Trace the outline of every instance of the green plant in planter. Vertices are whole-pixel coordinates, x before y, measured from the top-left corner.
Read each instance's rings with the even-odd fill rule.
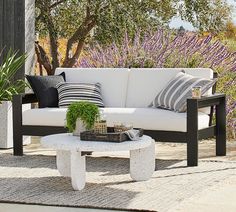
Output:
[[[14,77],[18,70],[22,67],[25,62],[26,58],[25,54],[21,56],[17,56],[17,52],[12,52],[14,51],[10,50],[4,59],[2,64],[0,64],[0,104],[4,101],[11,101],[13,95],[23,92],[28,85],[24,80],[20,80],[14,81]]]
[[[75,130],[76,126],[76,122],[78,118],[82,121],[85,126],[86,129],[88,130],[92,129],[97,118],[100,117],[99,109],[98,106],[92,103],[86,102],[88,101],[85,101],[81,102],[76,102],[71,104],[68,108],[67,114],[66,115],[67,127],[69,131],[69,132],[73,132]]]

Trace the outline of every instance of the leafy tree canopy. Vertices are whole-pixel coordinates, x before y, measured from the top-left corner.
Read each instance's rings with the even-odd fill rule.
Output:
[[[232,7],[228,4],[227,0],[195,0],[197,1],[189,0],[184,0],[183,2],[179,3],[179,13],[182,19],[192,23],[192,25],[200,31],[204,31],[217,33],[225,29],[227,22],[231,19]]]
[[[36,23],[37,31],[46,35],[48,31],[48,26],[42,18],[41,10],[50,10],[50,15],[59,36],[64,37],[70,37],[82,23],[86,16],[86,10],[87,6],[96,18],[96,26],[93,31],[96,40],[105,42],[119,38],[123,31],[127,31],[133,33],[138,28],[146,29],[149,28],[155,28],[167,25],[174,16],[180,16],[184,20],[189,21],[197,29],[201,31],[212,31],[217,32],[223,29],[231,17],[231,7],[228,5],[226,0],[196,0],[198,1],[188,0],[181,1],[179,0],[130,0],[97,0],[93,1],[85,0],[36,0],[36,4],[38,16]]]
[[[131,37],[139,29],[146,30],[168,25],[172,18],[176,16],[180,16],[184,20],[191,22],[197,29],[202,30],[218,31],[223,27],[230,18],[231,14],[230,6],[226,2],[226,0],[148,0],[36,0],[37,15],[36,22],[36,28],[40,35],[49,35],[51,54],[49,58],[38,42],[36,49],[38,60],[45,69],[47,70],[48,74],[53,74],[56,67],[60,66],[69,67],[73,66],[77,61],[82,51],[84,44],[92,38],[97,41],[103,44],[108,44],[114,41],[121,42],[121,37],[126,31]],[[58,49],[58,40],[61,36],[68,39],[64,61],[60,64]]]

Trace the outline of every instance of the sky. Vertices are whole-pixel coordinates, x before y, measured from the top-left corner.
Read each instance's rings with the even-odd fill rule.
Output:
[[[171,29],[172,28],[180,28],[178,27],[183,26],[185,29],[193,31],[195,30],[194,28],[189,22],[183,21],[179,18],[177,17],[178,18],[173,18],[169,25]],[[234,0],[227,0],[229,3],[230,4],[236,7],[236,1]],[[236,8],[233,13],[233,21],[236,25]]]

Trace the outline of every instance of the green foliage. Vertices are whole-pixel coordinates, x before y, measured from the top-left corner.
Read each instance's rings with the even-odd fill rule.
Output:
[[[170,21],[172,17],[176,15],[176,10],[172,3],[173,0],[158,1],[154,0],[139,1],[135,0],[98,0],[94,1],[84,0],[65,0],[55,6],[51,7],[48,5],[55,5],[56,1],[54,0],[44,0],[36,0],[36,14],[39,18],[36,18],[36,30],[42,35],[47,35],[48,29],[48,23],[40,16],[42,10],[45,11],[50,7],[52,20],[54,26],[59,37],[64,37],[68,38],[74,35],[73,34],[85,20],[87,9],[96,19],[96,26],[93,32],[94,39],[104,43],[108,43],[115,39],[119,41],[120,35],[127,31],[131,34],[130,35],[135,33],[136,29],[141,28],[155,28],[161,25],[166,25]]]
[[[211,1],[203,0],[199,0],[195,1],[189,0],[186,0],[179,2],[179,6],[180,10],[179,11],[182,19],[192,23],[192,25],[200,31],[204,31],[208,32],[217,33],[225,29],[228,21],[231,20],[232,8],[229,4],[227,0],[209,0]]]
[[[229,21],[226,26],[226,29],[224,33],[224,37],[229,38],[227,39],[232,39],[236,40],[236,25],[231,21]]]
[[[71,37],[76,30],[81,24],[84,20],[85,16],[86,5],[84,0],[80,1],[76,0],[67,0],[55,7],[54,8],[51,13],[52,13],[53,22],[55,29],[56,27],[56,32],[59,36],[60,37]],[[45,22],[41,20],[39,21],[36,20],[36,30],[40,33],[41,37],[43,35],[47,35],[47,30],[48,32],[47,26]],[[36,6],[41,3],[39,2],[41,1],[36,0]],[[53,1],[51,0],[51,5],[53,5]],[[50,3],[50,0],[46,0],[49,1]]]
[[[94,1],[86,0],[66,0],[56,4],[59,1],[53,0],[43,0],[36,0],[36,14],[39,16],[36,20],[36,30],[42,35],[47,35],[48,30],[47,25],[43,18],[40,18],[41,10],[47,11],[50,7],[50,13],[57,33],[59,37],[63,37],[70,38],[73,34],[86,19],[86,11],[89,10],[92,15],[96,18],[96,26],[92,34],[94,39],[104,44],[110,43],[113,41],[120,41],[120,35],[126,31],[130,36],[134,35],[137,29],[153,29],[162,26],[167,26],[174,16],[179,15],[182,20],[188,21],[200,31],[213,31],[218,32],[224,28],[231,17],[231,9],[226,0],[200,0],[196,1],[186,0],[182,1],[172,0],[164,0],[160,1],[152,0],[139,1],[135,0],[98,0]]]
[[[98,106],[97,106],[94,104],[84,101],[82,102],[80,102],[72,103],[69,107],[66,115],[67,127],[69,130],[69,132],[73,132],[75,130],[76,126],[76,122],[78,118],[82,121],[86,128],[87,130],[92,129],[96,120],[100,115]]]
[[[170,21],[172,17],[176,15],[176,10],[172,6],[172,0],[159,1],[149,0],[144,1],[130,0],[114,0],[109,2],[109,7],[105,10],[103,14],[98,16],[97,26],[94,31],[94,40],[98,41],[103,44],[108,44],[114,41],[120,44],[122,37],[119,35],[123,35],[126,32],[133,37],[138,29],[151,29],[156,28],[162,26],[167,26]]]
[[[12,96],[19,93],[24,92],[25,87],[27,87],[27,85],[25,81],[24,80],[20,80],[14,81],[14,77],[18,70],[22,67],[25,62],[26,58],[25,54],[21,56],[17,56],[17,53],[10,50],[0,66],[0,103],[3,101],[8,101],[12,100]]]

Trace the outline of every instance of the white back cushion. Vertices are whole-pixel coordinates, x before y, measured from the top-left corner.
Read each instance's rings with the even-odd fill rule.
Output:
[[[126,103],[126,107],[134,107],[139,108],[144,107],[148,107],[155,97],[173,77],[179,72],[183,70],[187,73],[195,76],[209,79],[213,78],[213,72],[211,69],[203,68],[133,68],[130,72],[129,77],[127,94]]]
[[[57,68],[55,74],[57,75],[61,73],[61,72],[65,72],[66,80],[68,82],[92,83],[96,83],[99,82],[101,85],[101,91],[105,107],[125,107],[126,96],[127,92],[127,85],[128,81],[129,69],[121,68]]]

